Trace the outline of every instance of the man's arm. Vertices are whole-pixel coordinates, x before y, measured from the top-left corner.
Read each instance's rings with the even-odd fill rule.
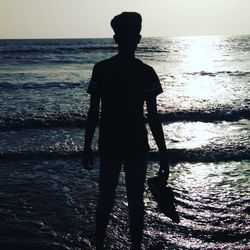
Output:
[[[85,142],[84,146],[83,157],[83,162],[84,168],[88,169],[88,168],[92,167],[93,163],[93,158],[91,145],[92,143],[94,133],[98,122],[99,114],[100,98],[99,96],[95,94],[91,94],[89,111],[88,112],[86,123]]]
[[[151,96],[146,99],[146,103],[148,112],[148,119],[149,125],[156,143],[159,151],[160,159],[160,168],[159,172],[161,173],[163,172],[166,177],[167,178],[168,178],[169,172],[168,158],[167,149],[166,147],[164,135],[161,122],[157,111],[157,105],[156,98],[155,96]]]

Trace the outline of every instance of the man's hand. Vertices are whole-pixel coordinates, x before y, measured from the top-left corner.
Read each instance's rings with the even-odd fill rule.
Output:
[[[160,168],[158,174],[163,178],[166,183],[169,177],[169,170],[168,155],[167,151],[164,150],[163,152],[160,152]]]
[[[82,162],[84,169],[89,170],[93,169],[93,150],[90,148],[86,148],[88,149],[84,149],[82,158]]]

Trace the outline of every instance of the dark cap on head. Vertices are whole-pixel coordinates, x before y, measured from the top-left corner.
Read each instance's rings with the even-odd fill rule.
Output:
[[[141,29],[141,25],[142,19],[140,14],[135,12],[122,12],[122,13],[114,17],[111,21],[111,26],[114,31],[116,35],[136,35],[140,34]]]

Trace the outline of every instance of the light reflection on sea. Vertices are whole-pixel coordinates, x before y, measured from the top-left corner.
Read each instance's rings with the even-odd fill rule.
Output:
[[[21,247],[18,249],[31,249],[31,246],[35,246],[39,249],[70,249],[75,250],[86,249],[93,249],[94,239],[94,213],[98,190],[97,184],[99,164],[96,160],[94,170],[89,172],[82,169],[80,157],[73,159],[55,159],[47,160],[39,159],[19,161],[15,163],[8,161],[1,164],[2,174],[0,178],[1,220],[1,241],[0,246],[4,249],[17,249],[12,247]],[[249,161],[211,163],[180,163],[171,165],[171,173],[169,183],[175,191],[178,204],[177,208],[181,217],[181,222],[177,224],[172,223],[168,218],[158,212],[156,204],[146,186],[145,194],[145,235],[143,243],[143,249],[150,249],[149,247],[156,249],[243,249],[249,245],[247,240],[250,228],[249,219],[249,201],[250,197],[249,182],[250,175],[249,170]],[[117,201],[115,205],[108,231],[107,245],[109,249],[128,249],[128,220],[124,172],[121,172],[120,184],[117,190]],[[155,175],[159,167],[158,163],[150,160],[147,177],[151,177]],[[16,241],[11,240],[15,235]]]
[[[194,161],[209,161],[228,160],[239,159],[238,155],[245,159],[249,156],[249,141],[250,137],[249,130],[250,126],[248,120],[241,120],[237,122],[220,122],[216,123],[194,122],[184,122],[164,123],[163,128],[166,140],[167,146],[170,150],[177,150],[177,156],[180,149],[185,154],[190,156],[189,160]],[[79,155],[83,147],[84,135],[85,131],[81,128],[53,128],[49,129],[38,129],[12,130],[0,132],[1,139],[0,144],[0,157],[6,157],[10,159],[14,157],[35,157],[43,155],[54,156],[66,155],[70,156]],[[152,150],[156,150],[156,144],[149,130],[149,143]],[[98,132],[94,137],[93,146],[97,150]],[[179,153],[179,161],[185,160]]]

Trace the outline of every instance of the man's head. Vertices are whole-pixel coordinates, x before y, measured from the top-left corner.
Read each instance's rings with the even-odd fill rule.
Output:
[[[141,25],[142,19],[140,14],[135,12],[122,12],[122,13],[114,17],[111,21],[111,26],[114,31],[115,35],[114,36],[115,41],[121,46],[124,47],[124,46],[132,49],[133,48],[135,49],[137,44],[139,43],[141,36],[140,37]]]

